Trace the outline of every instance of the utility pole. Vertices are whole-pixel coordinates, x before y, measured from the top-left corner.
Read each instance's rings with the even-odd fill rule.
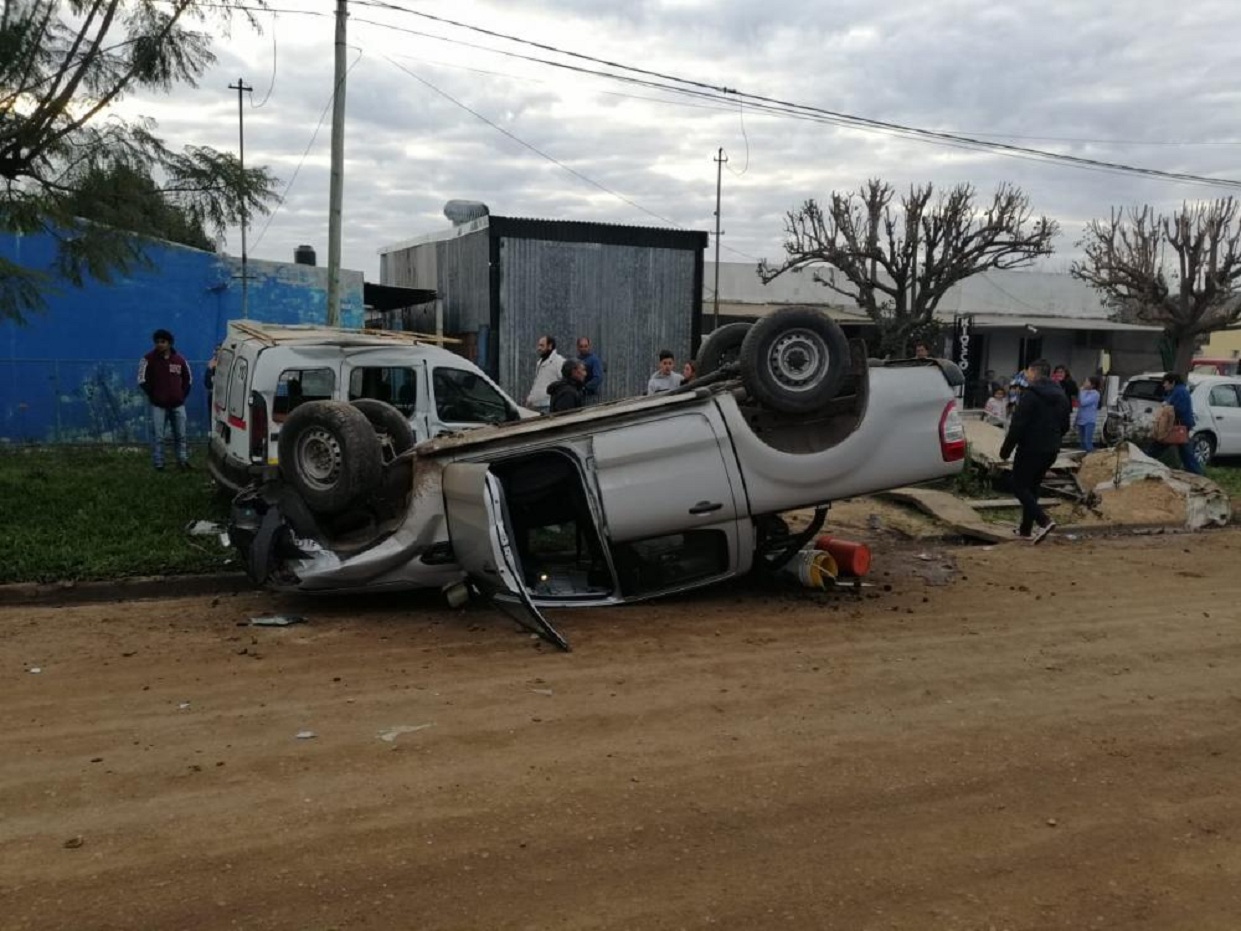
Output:
[[[248,270],[247,237],[248,215],[244,196],[241,202],[241,310],[243,319],[248,319]],[[243,95],[247,92],[251,92],[253,88],[245,84],[243,79],[239,78],[236,85],[228,85],[230,90],[236,90],[238,95],[239,138],[239,158],[240,168],[243,174],[245,169],[244,148],[244,118]]]
[[[716,158],[712,159],[717,163],[717,190],[715,216],[715,245],[713,317],[713,330],[719,329],[719,313],[720,239],[722,172],[723,165],[729,160],[724,153],[724,149],[720,147]]]
[[[336,0],[335,25],[335,53],[333,109],[332,123],[329,219],[327,326],[340,326],[340,282],[344,139],[345,99],[346,95],[346,38],[347,0]]]

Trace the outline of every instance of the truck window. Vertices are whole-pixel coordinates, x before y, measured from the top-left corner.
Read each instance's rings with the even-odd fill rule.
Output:
[[[292,410],[304,402],[320,400],[331,400],[334,394],[335,382],[335,373],[330,368],[296,369],[284,370],[278,378],[273,405],[273,421],[282,422]]]
[[[375,367],[354,367],[350,373],[349,388],[349,401],[366,398],[383,401],[392,405],[406,415],[413,414],[416,408],[417,392],[416,369],[408,367]]]
[[[626,597],[670,590],[698,580],[724,574],[729,570],[729,542],[727,534],[721,530],[691,530],[685,532],[614,545],[611,550],[621,592]]]
[[[439,419],[446,423],[501,423],[518,418],[517,411],[511,407],[503,395],[484,378],[473,372],[463,369],[437,367],[433,371],[433,387],[436,409]]]
[[[248,399],[247,393],[248,387],[248,360],[239,357],[234,365],[228,390],[227,410],[230,417],[235,418],[244,422],[245,418]]]

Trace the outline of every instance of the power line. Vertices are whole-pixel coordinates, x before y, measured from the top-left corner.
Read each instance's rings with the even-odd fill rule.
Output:
[[[640,211],[673,227],[681,227],[675,221],[654,212],[574,169],[533,145],[527,142],[454,97],[431,82],[405,67],[388,56],[388,61],[400,70],[502,134],[588,184],[622,201]]]
[[[426,79],[405,67],[391,57],[386,58],[394,66],[455,105],[469,113],[487,125],[548,161],[588,184],[618,199],[632,207],[674,228],[684,229],[683,225],[646,208],[636,202],[564,163],[484,116]],[[758,258],[730,248],[729,251],[748,259],[758,261]]]
[[[337,89],[334,85],[332,93],[329,97],[322,111],[316,126],[292,176],[286,185],[275,208],[268,216],[265,225],[253,244],[256,249],[264,237],[273,220],[284,204],[316,139],[324,120],[331,109],[335,99]],[[362,57],[362,51],[359,47],[357,56],[346,71],[345,76],[349,73]]]
[[[837,125],[900,136],[949,146],[988,151],[1005,156],[1048,162],[1083,169],[1144,176],[1187,183],[1241,190],[1241,181],[1212,178],[1054,152],[948,132],[928,129],[855,115],[738,90],[596,57],[401,6],[384,0],[353,0],[359,5],[394,11],[553,53],[681,85],[686,89],[709,93],[717,99],[744,99],[765,109],[792,114],[801,114]],[[618,80],[634,80],[625,76],[595,71],[564,63],[518,55],[499,49],[488,49],[493,52],[527,58],[551,66],[605,75]],[[427,34],[431,38],[453,40]]]
[[[276,25],[278,14],[273,10],[272,23],[272,66],[269,87],[261,103],[255,104],[251,95],[250,101],[252,109],[261,109],[267,104],[275,87],[277,71],[277,59],[278,53]]]

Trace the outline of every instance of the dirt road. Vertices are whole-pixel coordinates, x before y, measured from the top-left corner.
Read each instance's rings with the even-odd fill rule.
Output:
[[[904,570],[919,560],[880,558],[871,598],[826,600],[737,588],[633,608],[559,614],[576,652],[557,654],[490,611],[453,612],[426,601],[293,601],[258,595],[0,611],[0,927],[108,929],[667,929],[1229,929],[1241,926],[1241,532],[937,552],[929,568],[956,559],[959,578],[933,586]],[[306,613],[309,625],[275,631],[236,625],[277,607]]]

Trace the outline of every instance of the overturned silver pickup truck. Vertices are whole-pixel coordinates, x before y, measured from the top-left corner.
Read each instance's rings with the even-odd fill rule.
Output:
[[[443,587],[454,601],[474,590],[508,606],[519,620],[564,649],[568,642],[539,614],[539,607],[600,605],[649,598],[714,583],[762,567],[776,568],[793,557],[820,528],[831,501],[956,474],[965,459],[965,433],[953,396],[962,374],[948,361],[868,362],[860,340],[850,344],[837,325],[817,309],[788,307],[754,324],[732,324],[711,333],[700,352],[701,376],[675,391],[438,437],[415,445],[406,420],[339,401],[318,401],[299,406],[282,425],[278,474],[237,496],[229,533],[256,583],[283,590],[334,591]],[[816,507],[812,526],[794,535],[779,516],[780,511]]]

